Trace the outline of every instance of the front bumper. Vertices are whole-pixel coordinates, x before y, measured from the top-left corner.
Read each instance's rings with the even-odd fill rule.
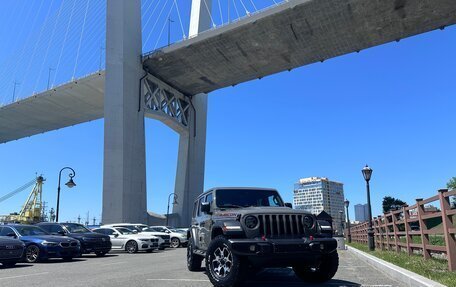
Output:
[[[144,251],[152,249],[152,250],[157,249],[158,249],[158,243],[154,242],[140,242],[142,243],[138,243],[138,250],[140,251]]]
[[[333,252],[337,249],[337,241],[332,238],[318,238],[311,240],[305,238],[303,239],[267,239],[263,240],[259,239],[229,239],[233,253],[240,256],[246,256],[253,263],[257,265],[272,266],[290,266],[297,263],[307,263],[312,264],[319,261],[323,255]]]
[[[81,248],[81,252],[82,254],[86,254],[94,252],[102,252],[106,253],[110,251],[112,246],[111,242],[107,242],[103,243],[93,242],[88,241],[86,242],[82,242]]]

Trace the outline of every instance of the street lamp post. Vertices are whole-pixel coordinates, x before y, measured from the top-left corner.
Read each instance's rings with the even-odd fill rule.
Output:
[[[366,182],[367,195],[368,213],[368,246],[370,251],[371,251],[375,250],[374,237],[374,232],[372,226],[372,212],[371,208],[370,191],[369,181],[370,181],[373,170],[367,165],[362,169],[362,173],[364,178]]]
[[[171,193],[170,195],[169,193],[168,200],[167,210],[166,221],[166,226],[168,226],[169,220],[169,213],[170,199],[172,195],[173,197],[173,205],[178,204],[177,199],[178,198],[177,194],[173,193]]]
[[[344,231],[343,216],[343,212],[341,209],[339,212],[340,217],[339,215],[340,219],[340,233],[339,235],[343,236],[344,234],[343,229]]]
[[[347,223],[347,237],[348,243],[351,243],[351,235],[349,213],[349,202],[347,199],[344,201],[345,209],[346,207]]]
[[[65,167],[61,169],[59,173],[58,185],[57,198],[56,213],[56,217],[55,221],[58,222],[59,222],[59,208],[60,194],[61,186],[60,188],[61,179],[61,175],[62,171],[68,169],[72,171],[69,174],[69,181],[65,184],[68,188],[72,188],[77,185],[73,182],[73,178],[75,175],[75,170],[70,167]]]

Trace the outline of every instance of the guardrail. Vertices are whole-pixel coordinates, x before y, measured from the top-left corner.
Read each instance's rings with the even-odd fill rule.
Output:
[[[405,251],[410,255],[417,252],[423,255],[425,259],[431,259],[431,253],[446,254],[446,259],[448,262],[448,269],[451,271],[456,271],[456,208],[450,204],[450,197],[456,196],[456,190],[449,191],[446,189],[440,189],[437,195],[426,199],[418,198],[415,204],[411,206],[406,205],[402,207],[379,216],[373,218],[373,228],[375,232],[375,244],[377,249],[401,252]],[[360,243],[367,244],[368,240],[367,233],[368,223],[364,222],[350,228],[352,241]],[[432,205],[433,202],[437,206]]]

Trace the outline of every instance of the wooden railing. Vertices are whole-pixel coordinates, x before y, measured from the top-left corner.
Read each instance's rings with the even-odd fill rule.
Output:
[[[456,230],[455,226],[456,222],[456,208],[452,208],[450,204],[450,196],[456,196],[456,190],[449,191],[446,189],[440,189],[438,194],[427,199],[416,199],[416,203],[410,207],[406,205],[398,209],[373,218],[373,227],[375,234],[375,245],[377,249],[400,252],[404,251],[411,255],[417,250],[427,259],[431,258],[431,253],[435,253],[446,254],[446,258],[448,262],[448,269],[451,271],[456,271]],[[352,241],[360,243],[367,244],[368,240],[367,232],[369,223],[365,222],[351,227],[350,230]],[[436,206],[430,206],[429,204],[434,202]]]

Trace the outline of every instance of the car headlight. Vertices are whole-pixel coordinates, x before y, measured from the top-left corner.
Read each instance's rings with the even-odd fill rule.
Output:
[[[244,221],[245,221],[245,223],[246,227],[250,229],[254,229],[258,224],[258,220],[257,217],[249,215],[249,216],[246,217]]]
[[[309,229],[313,227],[314,223],[314,221],[313,217],[309,215],[306,215],[303,217],[303,221],[304,227]]]
[[[41,244],[45,246],[58,246],[59,244],[55,242],[43,241]]]

